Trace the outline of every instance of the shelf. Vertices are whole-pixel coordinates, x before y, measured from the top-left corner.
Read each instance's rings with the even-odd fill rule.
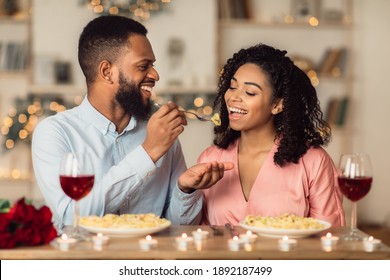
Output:
[[[313,26],[306,22],[287,23],[285,22],[266,22],[258,20],[252,19],[220,19],[219,24],[221,28],[231,28],[243,26],[242,27],[254,26],[254,27],[258,26],[266,28],[295,28],[308,29],[306,28],[315,29],[349,29],[353,26],[351,22],[346,23],[338,22],[326,22],[322,23],[321,20],[318,26]]]
[[[2,186],[6,184],[12,184],[10,185],[21,183],[32,183],[32,178],[15,179],[7,178],[0,178],[0,185]]]
[[[85,86],[76,85],[72,84],[60,84],[44,85],[40,85],[32,84],[30,85],[29,85],[28,89],[30,93],[42,94],[51,93],[49,94],[56,93],[70,95],[74,96],[78,95],[82,95],[86,94],[87,90],[86,90]]]
[[[27,24],[30,22],[31,18],[29,15],[25,14],[19,14],[21,15],[9,16],[0,16],[0,23],[3,24]]]
[[[30,74],[29,70],[25,70],[13,71],[0,70],[0,79],[5,78],[24,78]]]
[[[172,95],[172,94],[177,95],[184,94],[182,95],[191,94],[197,94],[201,95],[204,94],[215,94],[217,90],[217,88],[212,86],[208,87],[185,87],[179,86],[177,87],[167,87],[159,89],[155,89],[155,93],[158,95]]]

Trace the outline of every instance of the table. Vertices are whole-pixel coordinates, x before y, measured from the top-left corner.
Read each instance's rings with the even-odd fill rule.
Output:
[[[263,237],[259,236],[251,248],[230,251],[228,247],[228,239],[232,239],[228,231],[221,227],[224,232],[222,236],[213,235],[213,231],[207,226],[172,226],[158,233],[152,235],[158,241],[158,246],[150,251],[141,251],[138,241],[143,237],[111,238],[109,244],[103,247],[101,251],[94,250],[93,246],[91,241],[82,241],[68,251],[61,251],[51,244],[32,247],[20,247],[12,249],[0,250],[0,260],[12,259],[72,259],[76,260],[80,259],[97,260],[102,259],[106,260],[115,259],[128,260],[132,259],[143,260],[172,260],[181,259],[185,260],[194,259],[202,260],[217,259],[229,259],[233,260],[244,259],[287,260],[291,259],[298,260],[314,259],[313,260],[339,259],[362,260],[390,260],[390,247],[382,243],[379,249],[372,252],[365,252],[361,242],[340,242],[331,252],[322,251],[320,237],[328,232],[334,235],[339,236],[348,232],[349,228],[344,227],[338,228],[332,228],[323,233],[305,238],[299,238],[297,247],[287,252],[280,251],[278,245],[278,238]],[[177,250],[175,239],[183,233],[190,234],[199,228],[209,231],[209,238],[202,242],[201,246],[193,246],[185,251]],[[246,233],[245,229],[235,226],[237,233]]]

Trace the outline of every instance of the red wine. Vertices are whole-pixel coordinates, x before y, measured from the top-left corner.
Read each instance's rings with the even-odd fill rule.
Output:
[[[357,201],[364,197],[367,194],[371,188],[372,181],[372,177],[362,177],[354,178],[338,177],[338,183],[341,191],[349,200],[353,201]]]
[[[88,195],[92,188],[94,183],[94,175],[80,175],[76,177],[60,175],[60,183],[63,190],[68,196],[75,200],[79,200],[87,195]]]

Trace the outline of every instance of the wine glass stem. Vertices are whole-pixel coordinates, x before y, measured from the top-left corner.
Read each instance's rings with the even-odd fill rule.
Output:
[[[356,234],[357,236],[357,203],[358,202],[354,201],[352,203],[351,221],[351,235],[355,236]]]
[[[75,236],[78,237],[80,236],[79,225],[78,220],[79,222],[79,202],[77,201],[75,201],[75,205],[74,222],[74,231],[73,231]]]

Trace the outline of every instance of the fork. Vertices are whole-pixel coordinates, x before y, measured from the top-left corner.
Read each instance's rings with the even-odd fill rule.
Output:
[[[234,228],[232,224],[228,223],[227,224],[226,222],[225,227],[228,231],[232,237],[236,236],[238,235]]]
[[[211,230],[212,229],[214,237],[215,236],[220,236],[224,235],[223,229],[222,229],[215,225],[210,225]]]
[[[185,110],[183,110],[179,109],[179,111],[189,114],[191,114],[195,116],[198,120],[203,122],[212,121],[212,120],[205,117],[197,114],[197,113]],[[154,102],[154,105],[158,107],[161,107],[162,105],[158,103]]]

